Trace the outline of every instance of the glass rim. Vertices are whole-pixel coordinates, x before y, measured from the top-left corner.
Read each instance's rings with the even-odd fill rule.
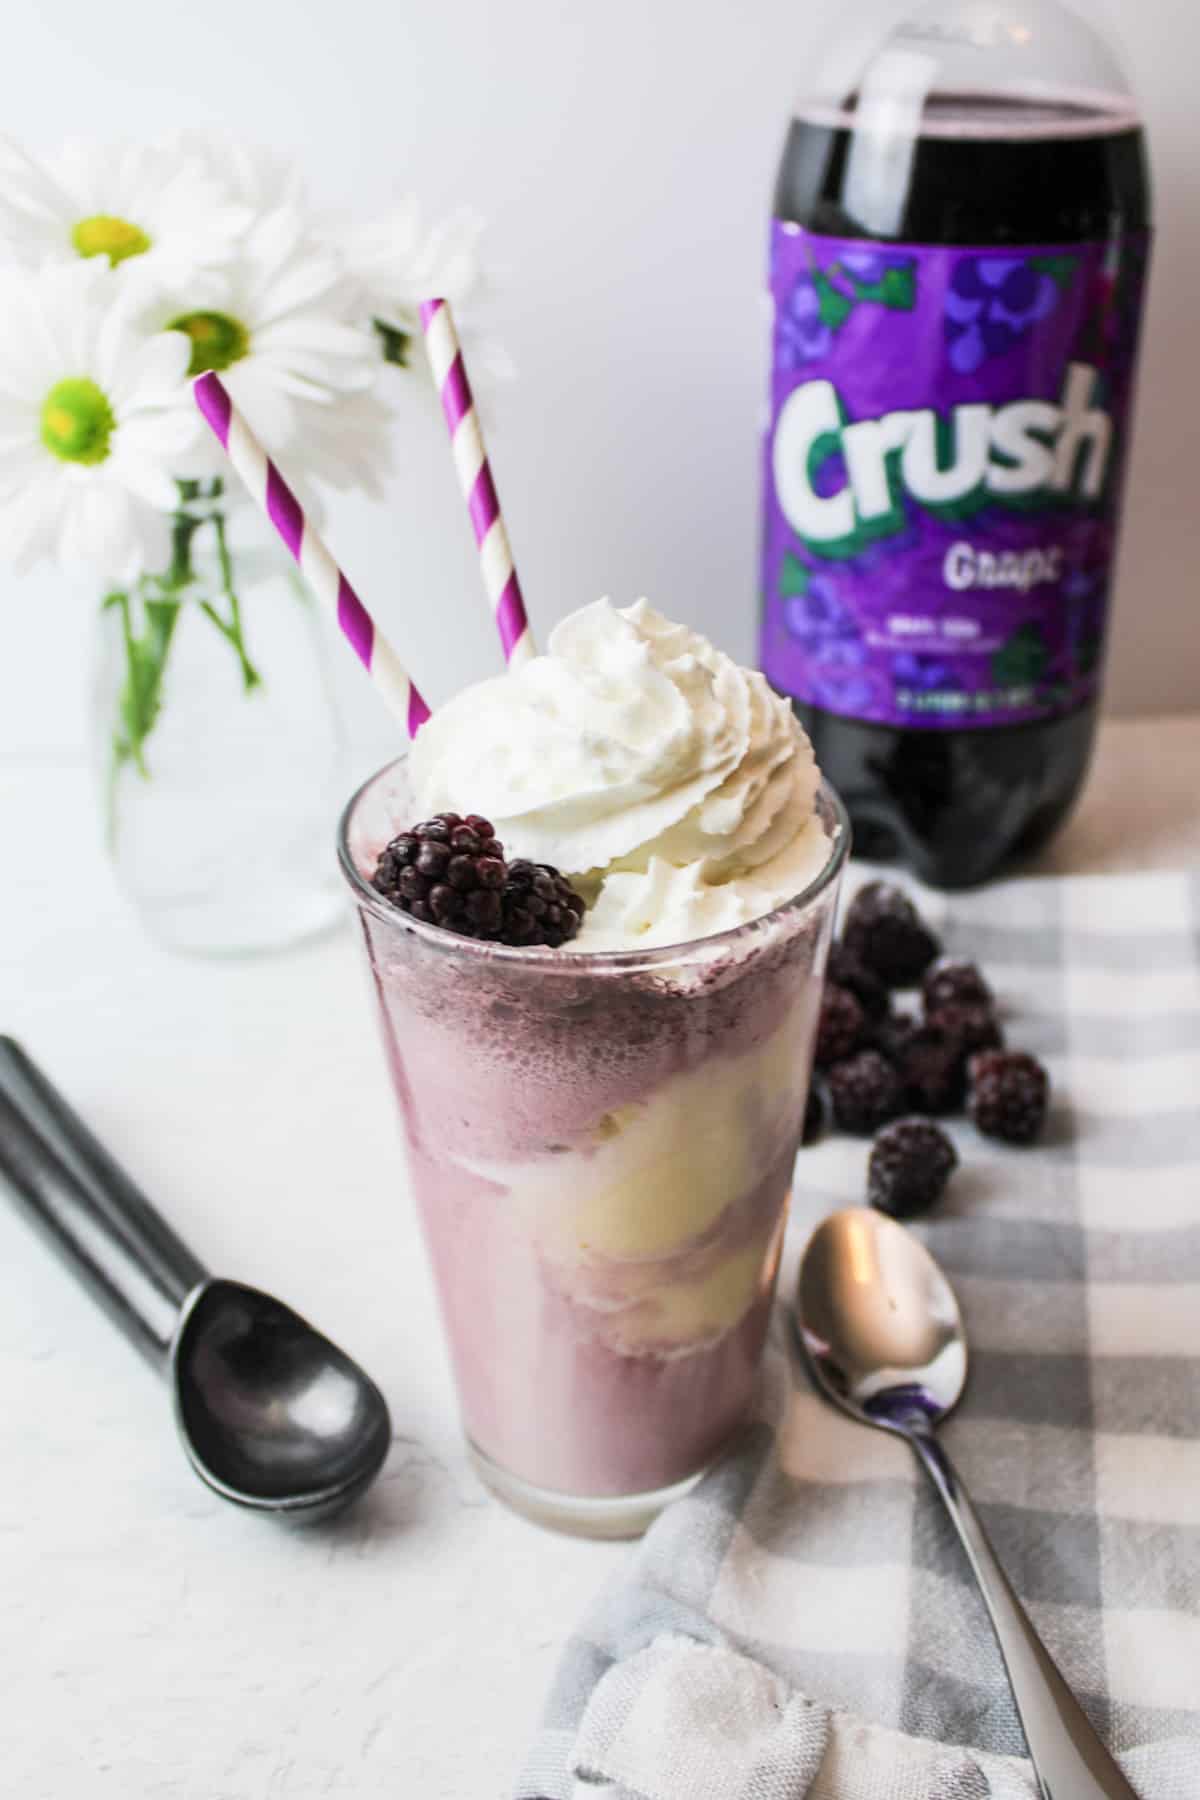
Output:
[[[360,909],[416,938],[437,953],[478,958],[482,966],[523,966],[547,973],[570,975],[590,971],[630,973],[675,965],[690,955],[722,953],[740,940],[762,935],[763,930],[795,913],[806,912],[840,875],[852,848],[852,830],[849,815],[838,793],[823,776],[816,794],[832,816],[829,854],[808,885],[769,911],[713,934],[644,949],[588,950],[510,945],[463,936],[416,919],[384,900],[359,872],[350,850],[350,827],[360,803],[377,782],[407,761],[403,752],[368,776],[354,791],[341,813],[337,830],[338,863]]]

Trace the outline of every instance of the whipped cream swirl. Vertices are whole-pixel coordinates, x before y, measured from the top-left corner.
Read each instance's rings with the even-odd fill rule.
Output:
[[[810,744],[787,702],[774,694],[761,674],[742,669],[701,636],[664,618],[643,600],[620,611],[603,599],[568,616],[552,632],[546,652],[514,672],[468,687],[437,711],[416,738],[409,762],[417,803],[424,814],[447,810],[482,812],[492,820],[509,856],[554,864],[589,898],[589,910],[572,950],[624,950],[694,941],[763,915],[805,888],[828,859],[830,842],[814,808],[819,778]]]

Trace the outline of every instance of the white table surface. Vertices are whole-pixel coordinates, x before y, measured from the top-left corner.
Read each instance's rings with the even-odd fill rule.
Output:
[[[221,1504],[190,1473],[174,1441],[165,1395],[134,1354],[8,1207],[0,1206],[0,1791],[25,1800],[315,1800],[319,1797],[502,1800],[533,1727],[563,1639],[626,1550],[542,1533],[488,1500],[464,1464],[421,1244],[403,1191],[396,1125],[356,947],[348,930],[303,950],[241,963],[185,961],[154,948],[121,904],[93,840],[91,797],[83,771],[69,763],[0,759],[0,1027],[20,1037],[213,1268],[275,1290],[365,1362],[388,1396],[397,1438],[381,1479],[364,1505],[321,1533],[291,1533]],[[1080,872],[1193,863],[1200,857],[1200,718],[1108,724],[1084,804],[1043,865]]]

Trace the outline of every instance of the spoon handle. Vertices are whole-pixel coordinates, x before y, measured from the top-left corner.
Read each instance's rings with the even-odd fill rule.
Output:
[[[913,1431],[909,1438],[947,1508],[982,1592],[1009,1676],[1019,1716],[1043,1800],[1138,1800],[1137,1796],[1109,1754],[1037,1634],[999,1562],[973,1506],[941,1444],[927,1431]]]
[[[158,1368],[165,1363],[184,1299],[206,1276],[206,1271],[15,1040],[0,1035],[0,1171],[22,1209],[140,1352]]]

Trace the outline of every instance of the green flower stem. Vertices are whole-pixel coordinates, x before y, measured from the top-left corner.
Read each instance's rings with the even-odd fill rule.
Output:
[[[173,594],[185,587],[193,578],[192,559],[192,541],[201,522],[182,510],[173,516],[172,531],[172,558],[166,575],[160,585]]]
[[[123,764],[132,760],[142,779],[150,779],[143,747],[153,728],[161,706],[164,668],[182,604],[177,598],[145,601],[146,627],[140,638],[134,631],[128,591],[118,590],[106,595],[103,606],[120,612],[127,675],[118,699],[118,723],[113,732],[107,795],[107,828],[110,850],[115,846],[117,823],[117,782]]]
[[[191,509],[196,502],[220,502],[224,486],[219,478],[207,484],[192,480],[178,482],[180,509],[172,516],[170,561],[163,574],[142,574],[134,590],[114,590],[106,595],[101,606],[119,612],[126,669],[113,730],[108,792],[108,821],[110,846],[115,838],[117,783],[122,766],[131,762],[144,780],[151,776],[144,748],[157,722],[163,702],[166,665],[181,612],[195,581],[192,546],[198,530],[211,522],[215,536],[222,595],[228,605],[228,618],[209,600],[196,597],[198,607],[235,651],[247,694],[263,683],[248,654],[224,515],[217,505],[196,514]],[[141,611],[135,620],[133,599],[141,601]]]
[[[204,603],[202,608],[232,645],[239,659],[245,692],[249,692],[261,685],[261,677],[249,658],[245,645],[240,605],[235,586],[232,559],[228,546],[224,514],[218,511],[214,513],[213,520],[223,591],[229,603],[230,611],[229,621],[223,621],[209,603]]]

